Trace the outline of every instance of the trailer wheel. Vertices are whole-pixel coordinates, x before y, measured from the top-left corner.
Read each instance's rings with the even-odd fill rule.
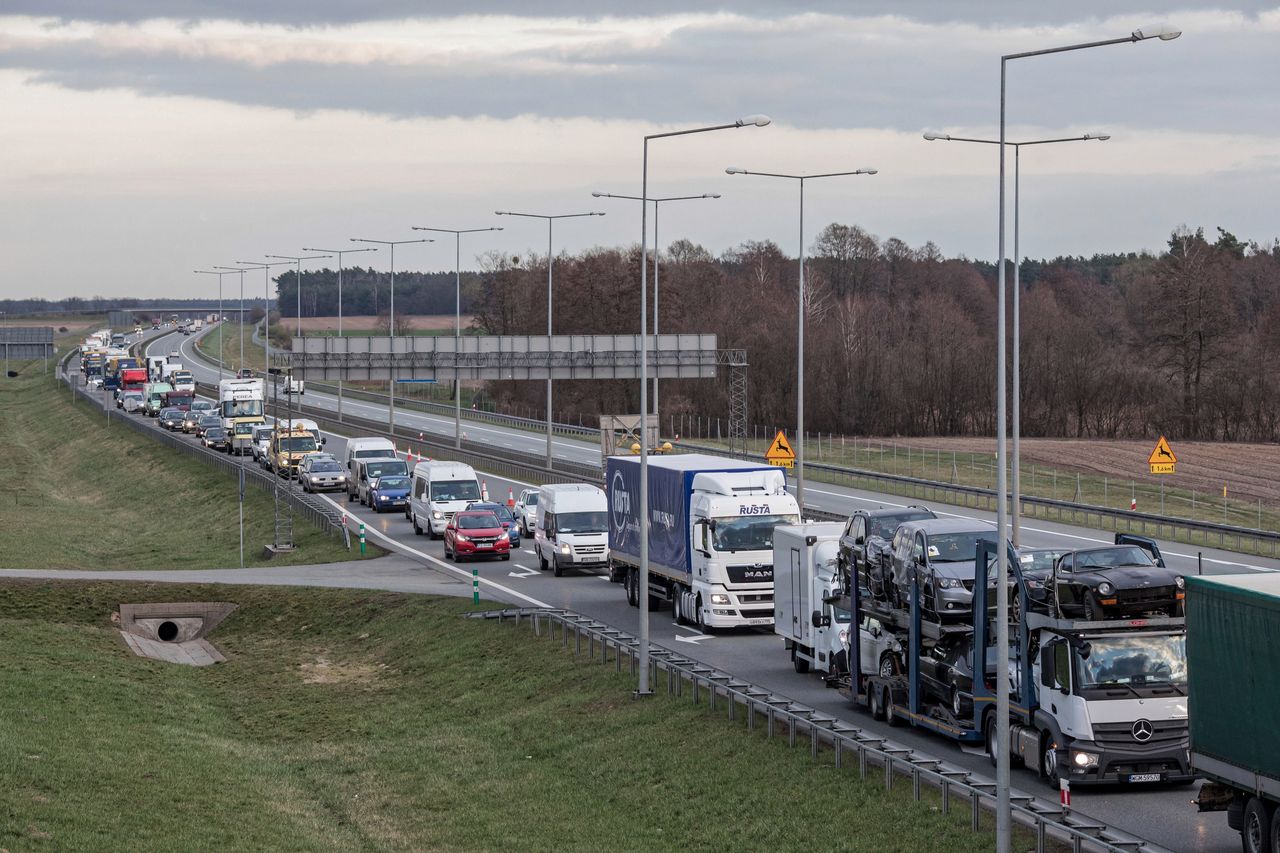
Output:
[[[683,592],[679,586],[673,588],[672,601],[672,607],[673,621],[677,626],[682,625],[686,622],[683,610]]]
[[[997,721],[994,713],[988,713],[985,718],[984,729],[985,746],[987,754],[991,762],[992,766],[996,766],[998,762],[998,755],[999,745],[997,737]]]
[[[792,646],[791,655],[793,664],[795,671],[799,674],[807,674],[809,670],[809,662],[801,657],[799,653],[800,646],[797,644]]]
[[[626,575],[624,580],[624,584],[626,591],[628,604],[633,607],[638,607],[638,586],[637,569],[629,567],[626,571]]]
[[[891,693],[888,687],[883,688],[883,698],[885,710],[885,719],[891,727],[900,727],[906,724],[903,718],[895,712]]]
[[[1270,832],[1270,846],[1269,848],[1272,853],[1280,853],[1280,809],[1274,809],[1272,813]]]
[[[868,702],[870,714],[874,720],[883,720],[885,716],[884,709],[881,699],[881,692],[876,686],[872,685],[868,691]]]
[[[1269,836],[1274,836],[1273,817],[1270,813],[1266,802],[1257,797],[1251,797],[1246,804],[1241,828],[1242,846],[1245,853],[1268,853],[1272,849]]]

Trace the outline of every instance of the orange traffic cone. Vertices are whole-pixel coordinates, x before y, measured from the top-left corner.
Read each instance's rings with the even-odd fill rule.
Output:
[[[514,503],[513,489],[509,488],[507,503],[508,508],[514,508]]]
[[[487,488],[487,481],[482,481],[482,489],[481,487],[482,498],[485,502],[489,500],[489,496]]]

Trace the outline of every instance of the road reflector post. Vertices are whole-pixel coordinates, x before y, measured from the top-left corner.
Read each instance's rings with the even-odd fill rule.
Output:
[[[360,551],[363,557],[366,552],[366,538],[365,525],[362,521],[359,526],[359,537]]]
[[[473,567],[472,571],[473,583],[473,604],[479,605],[480,600],[478,569],[479,568]]]
[[[1059,779],[1060,795],[1060,804],[1064,812],[1069,810],[1071,805],[1070,786],[1069,779],[1063,778]]]

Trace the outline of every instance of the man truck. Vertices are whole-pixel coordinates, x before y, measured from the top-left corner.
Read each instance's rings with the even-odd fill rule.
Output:
[[[773,532],[777,525],[799,523],[799,506],[787,490],[785,474],[780,468],[700,454],[651,457],[648,464],[648,542],[650,606],[657,607],[670,600],[676,622],[692,622],[705,629],[772,625],[774,620],[773,569]],[[610,579],[624,581],[630,605],[639,606],[639,560],[640,458],[627,456],[610,456],[606,465],[606,488],[609,500]]]
[[[1192,768],[1206,779],[1196,801],[1201,811],[1226,811],[1228,825],[1241,833],[1244,853],[1280,853],[1280,739],[1275,734],[1276,710],[1280,703],[1280,646],[1275,639],[1280,633],[1280,576],[1271,573],[1186,578],[1187,650],[1189,674],[1190,743]]]

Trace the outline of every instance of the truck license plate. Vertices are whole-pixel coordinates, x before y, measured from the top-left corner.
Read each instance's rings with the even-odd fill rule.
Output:
[[[1157,773],[1149,773],[1145,774],[1130,774],[1128,777],[1128,782],[1133,783],[1144,783],[1157,782],[1161,781],[1161,774]]]

